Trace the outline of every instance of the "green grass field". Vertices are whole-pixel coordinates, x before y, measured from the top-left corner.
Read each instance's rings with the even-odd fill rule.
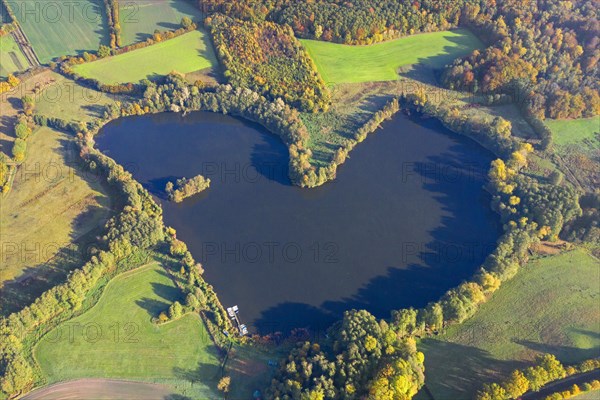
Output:
[[[534,261],[524,267],[514,279],[503,286],[472,318],[461,325],[450,328],[445,334],[434,339],[423,340],[418,347],[425,353],[426,383],[436,400],[450,400],[469,399],[487,381],[498,381],[515,369],[525,367],[539,352],[555,354],[563,363],[573,363],[598,356],[600,349],[600,287],[600,262],[583,250],[578,249],[570,252]]]
[[[122,45],[128,45],[137,42],[143,41],[150,37],[157,29],[161,31],[178,29],[180,27],[181,19],[186,16],[197,22],[201,22],[201,14],[196,4],[190,0],[129,0],[120,2],[120,20],[122,31]]]
[[[176,321],[160,326],[153,324],[151,318],[166,310],[171,302],[182,298],[182,294],[162,267],[157,262],[117,277],[109,283],[97,304],[86,313],[62,324],[45,336],[35,348],[34,353],[49,383],[77,378],[92,377],[154,381],[158,383],[193,382],[196,390],[214,390],[218,379],[219,363],[215,348],[203,323],[197,315],[188,314]]]
[[[595,117],[567,120],[554,120],[550,119],[546,120],[546,123],[553,133],[554,142],[558,145],[578,144],[586,140],[594,141],[596,136],[600,131],[600,116]]]
[[[197,30],[163,42],[116,56],[103,59],[93,62],[74,66],[75,71],[83,76],[97,79],[104,83],[110,84],[132,82],[137,82],[145,78],[150,78],[176,71],[183,74],[217,66],[215,55],[206,33]]]
[[[42,63],[48,62],[52,59],[59,56],[80,54],[86,51],[96,51],[100,44],[108,44],[108,35],[105,8],[102,0],[86,0],[80,1],[60,0],[48,2],[35,2],[24,0],[17,0],[10,3],[17,18],[38,57]]]
[[[0,37],[0,77],[6,77],[8,74],[27,69],[30,65],[13,38],[10,34]]]
[[[382,43],[366,46],[351,46],[320,41],[306,40],[300,40],[313,59],[325,82],[329,84],[352,83],[375,81],[389,81],[398,79],[398,69],[403,66],[417,63],[421,63],[438,68],[460,56],[468,54],[474,49],[483,47],[482,43],[471,33],[463,28],[458,30],[420,34]]]
[[[126,97],[118,95],[103,93],[87,87],[82,86],[54,72],[49,72],[51,82],[44,87],[43,95],[36,96],[36,111],[38,114],[50,117],[59,117],[66,120],[80,122],[89,122],[96,118],[103,116],[105,106],[116,101],[127,101]]]

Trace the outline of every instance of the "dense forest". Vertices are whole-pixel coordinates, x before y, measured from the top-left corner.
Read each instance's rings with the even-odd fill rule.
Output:
[[[415,339],[409,338],[402,339],[384,320],[378,321],[369,312],[352,310],[346,312],[342,321],[334,325],[329,331],[330,340],[322,348],[320,344],[307,342],[298,344],[283,362],[270,387],[268,397],[275,399],[361,399],[378,400],[411,399],[424,384],[424,354],[417,351]]]
[[[282,24],[288,24],[298,36],[351,44],[367,44],[411,34],[463,26],[470,28],[490,46],[486,50],[478,51],[448,66],[442,77],[443,83],[450,88],[488,92],[510,92],[527,112],[541,117],[560,118],[574,118],[600,114],[600,82],[597,65],[600,58],[600,24],[597,5],[594,1],[577,0],[568,2],[555,0],[505,1],[500,2],[471,0],[445,1],[369,0],[242,0],[234,3],[222,0],[200,0],[200,5],[205,12],[222,12],[235,17],[250,20],[269,20]]]
[[[327,110],[330,102],[330,95],[312,60],[295,37],[291,29],[269,22],[257,23],[237,20],[221,15],[207,18],[206,24],[210,27],[217,54],[225,69],[225,76],[234,87],[249,88],[273,99],[282,98],[288,104],[305,111]]]
[[[253,20],[268,19],[280,24],[286,24],[292,27],[298,36],[350,44],[369,44],[410,34],[451,28],[458,24],[463,2],[448,0],[401,1],[395,0],[337,0],[299,1],[245,0],[234,2],[223,0],[200,0],[200,5],[205,12],[221,12],[234,17]]]
[[[466,23],[477,33],[493,40],[493,45],[482,52],[476,51],[463,60],[458,60],[446,71],[444,82],[452,87],[485,91],[512,90],[510,86],[521,81],[521,93],[515,93],[532,114],[554,118],[575,118],[595,115],[600,112],[600,82],[598,74],[598,62],[600,58],[600,26],[597,3],[590,1],[517,1],[511,0],[499,2],[482,2],[478,7],[469,7],[465,15]]]

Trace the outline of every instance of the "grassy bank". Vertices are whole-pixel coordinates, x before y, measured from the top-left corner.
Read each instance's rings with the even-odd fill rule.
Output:
[[[525,367],[538,353],[553,353],[564,363],[572,363],[598,356],[600,349],[600,311],[598,307],[600,271],[600,262],[584,251],[579,249],[570,252],[533,261],[521,270],[515,278],[504,285],[489,302],[485,303],[473,318],[461,325],[452,327],[444,334],[436,338],[424,340],[419,347],[425,354],[426,383],[436,400],[470,399],[485,381],[498,381],[515,369]]]
[[[351,46],[322,41],[306,40],[301,41],[313,59],[324,81],[329,84],[368,82],[373,81],[389,81],[398,79],[398,69],[402,66],[419,63],[438,68],[460,56],[468,54],[474,49],[483,47],[482,43],[472,34],[467,29],[420,34],[386,42],[367,46]]]
[[[163,42],[116,56],[103,59],[93,62],[74,66],[74,71],[83,76],[96,79],[105,84],[136,82],[146,78],[151,78],[175,71],[182,73],[187,73],[209,68],[215,67],[217,63],[213,49],[208,37],[202,30],[196,30]]]

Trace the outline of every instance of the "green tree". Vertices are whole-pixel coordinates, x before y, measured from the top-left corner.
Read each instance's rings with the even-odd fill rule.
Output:
[[[192,21],[189,17],[185,16],[186,17],[183,17],[181,21],[181,26],[182,24],[183,28],[188,29],[192,26],[193,22]]]
[[[176,319],[181,317],[182,316],[183,308],[181,304],[177,301],[175,301],[169,308],[169,315],[170,319]]]
[[[436,302],[428,305],[425,309],[421,310],[421,316],[420,318],[428,329],[434,330],[438,330],[443,328],[444,319],[442,306]]]
[[[530,385],[529,381],[521,371],[515,370],[504,384],[502,385],[506,392],[508,396],[515,399],[519,397],[529,390]]]
[[[31,129],[24,123],[21,122],[15,125],[15,133],[18,139],[27,139],[31,132]]]
[[[110,47],[104,45],[100,45],[98,52],[98,57],[103,58],[107,57],[111,55],[111,51]]]

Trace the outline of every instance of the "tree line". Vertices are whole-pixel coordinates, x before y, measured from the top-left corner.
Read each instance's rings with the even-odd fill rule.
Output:
[[[118,0],[104,0],[104,1],[109,29],[110,41],[110,48],[115,49],[121,46],[121,29],[119,15],[119,4]]]
[[[290,169],[289,174],[291,182],[300,186],[307,186],[305,176],[313,169],[308,161],[311,153],[307,146],[309,135],[305,126],[299,117],[299,112],[285,104],[281,98],[270,101],[260,94],[249,89],[233,89],[231,85],[218,85],[212,88],[204,88],[201,83],[190,85],[180,76],[176,74],[169,74],[161,85],[145,80],[141,83],[145,87],[142,100],[125,104],[117,102],[108,105],[105,112],[105,119],[113,119],[129,115],[140,115],[165,111],[178,112],[186,112],[200,110],[223,113],[242,117],[251,121],[259,123],[273,133],[279,136],[288,147],[290,151]]]
[[[267,19],[277,23],[291,26],[298,35],[302,37],[348,44],[370,44],[415,33],[448,29],[457,25],[461,14],[462,2],[447,0],[440,1],[426,0],[417,2],[392,0],[338,0],[296,1],[245,0],[234,2],[223,0],[199,0],[200,6],[205,13],[220,12],[238,18],[253,20],[262,20]]]
[[[6,0],[2,0],[0,3],[0,16],[4,17],[5,21],[0,21],[0,37],[8,34],[18,28],[18,23],[13,11]]]
[[[476,400],[504,400],[517,399],[524,394],[530,391],[539,391],[543,386],[558,380],[580,373],[588,372],[600,368],[600,359],[592,359],[586,360],[575,366],[564,366],[554,355],[548,354],[543,354],[538,356],[533,366],[523,369],[514,370],[509,377],[500,383],[486,383],[476,396]],[[572,391],[568,391],[568,395],[564,397],[562,392],[556,396],[550,396],[546,399],[555,399],[559,400],[573,396]],[[595,388],[600,389],[600,382],[596,384],[591,383],[584,388],[584,392]],[[577,385],[576,384],[573,391],[578,395],[581,391]]]
[[[296,38],[290,28],[270,22],[252,22],[237,20],[219,14],[206,18],[206,24],[210,29],[217,54],[225,69],[224,75],[234,87],[248,88],[272,99],[281,98],[288,104],[305,111],[316,111],[327,110],[330,102],[330,95],[312,60]]]

